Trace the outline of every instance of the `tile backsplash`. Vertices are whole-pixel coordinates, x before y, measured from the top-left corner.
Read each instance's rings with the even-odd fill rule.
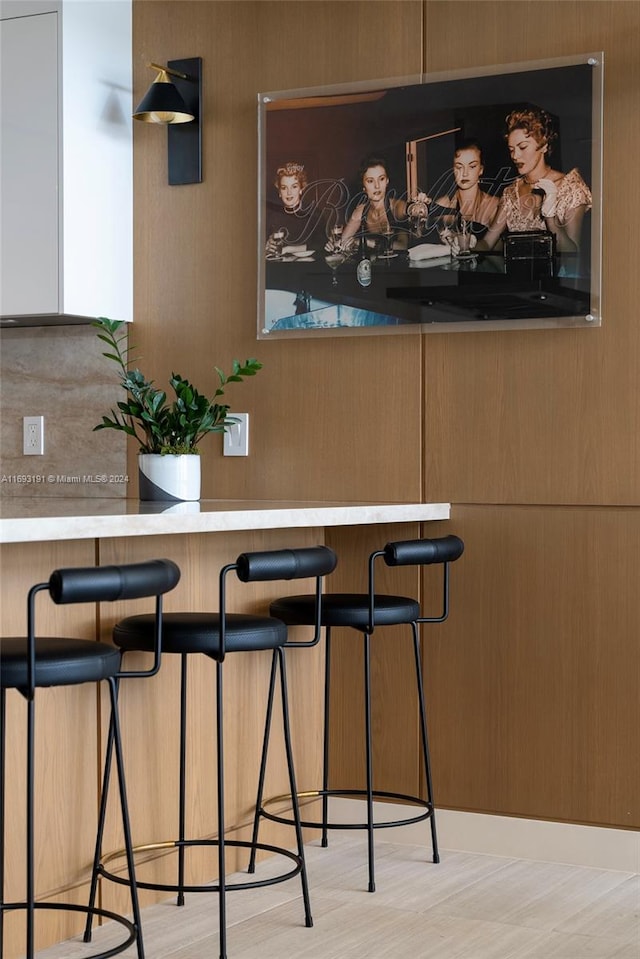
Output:
[[[0,334],[0,498],[14,496],[68,496],[125,497],[128,489],[125,435],[111,430],[93,432],[93,428],[119,400],[121,391],[112,365],[102,355],[103,347],[91,326],[70,326],[2,330]],[[44,416],[44,455],[23,455],[23,416]]]

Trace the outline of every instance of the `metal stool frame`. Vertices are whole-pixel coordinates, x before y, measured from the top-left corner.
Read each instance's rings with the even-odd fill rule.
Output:
[[[138,898],[117,701],[117,691],[120,678],[154,676],[160,667],[162,623],[162,594],[174,588],[181,576],[178,568],[171,560],[153,560],[148,562],[118,566],[74,568],[55,570],[48,582],[35,585],[29,590],[27,602],[26,687],[1,686],[0,692],[0,837],[4,838],[5,816],[6,745],[6,693],[8,688],[17,688],[27,702],[26,813],[26,898],[22,901],[4,902],[4,850],[0,860],[0,956],[3,952],[5,911],[24,910],[26,914],[26,959],[33,959],[35,952],[35,912],[41,910],[78,912],[87,916],[83,942],[91,942],[94,917],[112,920],[123,926],[129,935],[120,944],[91,955],[91,959],[107,959],[122,952],[135,942],[139,959],[144,959],[140,911]],[[116,755],[120,805],[131,896],[132,921],[112,911],[95,907],[96,889],[92,887],[88,905],[40,902],[35,901],[35,691],[38,686],[35,603],[36,595],[47,589],[53,602],[60,604],[111,601],[155,596],[156,645],[153,666],[147,671],[118,671],[103,677],[109,687],[112,736]],[[103,830],[97,830],[94,863],[100,859]],[[106,646],[87,640],[85,644],[98,652]],[[77,685],[86,680],[75,682],[67,680],[46,685]]]
[[[368,593],[352,594],[367,602],[367,622],[361,625],[351,625],[347,627],[363,632],[364,662],[366,789],[351,789],[329,788],[330,683],[331,671],[331,626],[324,623],[326,640],[323,737],[323,780],[321,789],[300,793],[297,798],[317,797],[322,799],[322,821],[301,820],[303,828],[322,829],[321,845],[328,846],[328,829],[366,829],[368,841],[368,892],[375,892],[374,830],[412,824],[430,819],[433,863],[440,863],[437,834],[420,648],[419,624],[444,622],[449,616],[449,595],[450,563],[459,558],[464,548],[463,541],[454,535],[442,538],[390,543],[383,549],[370,553],[368,564]],[[425,778],[426,798],[373,789],[371,708],[370,641],[376,627],[375,606],[375,561],[381,557],[388,566],[443,564],[442,611],[436,616],[420,616],[409,623],[403,621],[384,625],[411,625],[419,706],[421,749]],[[367,812],[366,822],[358,823],[337,823],[328,821],[328,803],[329,797],[362,796],[366,798]],[[425,811],[405,818],[373,822],[373,802],[376,798],[394,800],[419,807]],[[290,823],[290,818],[271,812],[268,807],[291,796],[271,797],[264,801],[259,795],[258,816],[280,823]],[[291,646],[307,646],[311,643],[290,643]],[[266,731],[265,750],[268,745],[268,731]]]
[[[223,663],[227,653],[227,615],[226,582],[229,573],[234,572],[242,582],[247,582],[315,577],[316,617],[313,645],[319,641],[321,629],[322,578],[336,567],[336,555],[326,547],[298,548],[240,554],[236,561],[223,567],[219,576],[219,649],[208,653],[216,660],[216,735],[217,817],[218,836],[214,839],[189,839],[185,837],[186,783],[186,705],[187,689],[186,660],[193,652],[181,653],[180,711],[179,804],[178,839],[134,847],[134,853],[146,849],[175,847],[178,851],[178,883],[136,881],[139,888],[177,893],[176,905],[183,906],[185,893],[219,893],[219,935],[220,959],[227,959],[226,908],[226,893],[234,890],[257,888],[280,883],[300,875],[306,927],[313,927],[298,800],[293,801],[293,817],[287,824],[295,827],[296,852],[258,841],[259,820],[256,803],[252,841],[225,839],[224,788]],[[225,854],[226,847],[250,849],[252,864],[258,849],[289,859],[294,865],[286,871],[262,880],[251,879],[230,883],[226,881]],[[268,693],[266,726],[270,727],[276,683],[279,674],[285,753],[291,795],[297,796],[297,790],[290,727],[285,652],[286,642],[273,649]],[[205,884],[186,884],[184,850],[194,846],[209,846],[218,848],[218,881]],[[107,869],[105,860],[94,865],[94,882],[98,875],[126,886],[129,880]],[[268,755],[263,747],[259,777],[258,800],[262,794]],[[100,815],[100,829],[106,816],[107,791],[105,787]],[[106,771],[111,763],[113,737],[110,730],[107,752]]]

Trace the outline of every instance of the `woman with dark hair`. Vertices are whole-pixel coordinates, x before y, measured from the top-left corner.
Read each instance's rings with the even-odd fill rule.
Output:
[[[495,218],[499,203],[498,198],[487,193],[480,188],[480,179],[484,171],[483,158],[481,146],[476,140],[469,139],[460,143],[454,151],[453,164],[453,174],[456,188],[453,195],[444,195],[436,199],[436,203],[445,210],[449,208],[468,223],[471,233],[478,239],[484,234]],[[453,218],[445,217],[445,225],[451,225]]]
[[[342,236],[343,247],[357,234],[365,233],[383,235],[388,235],[400,229],[402,236],[407,237],[407,205],[406,200],[390,197],[387,192],[389,177],[387,163],[383,157],[371,155],[365,158],[360,165],[358,176],[363,188],[362,199],[358,202],[345,227]]]
[[[539,108],[526,108],[512,111],[506,118],[506,139],[512,162],[519,174],[518,178],[504,189],[495,221],[477,246],[478,251],[493,249],[503,231],[546,231],[555,235],[557,252],[574,252],[579,249],[581,229],[584,215],[592,206],[592,194],[576,167],[565,174],[551,167],[549,160],[554,142],[557,138],[550,115],[544,110]]]

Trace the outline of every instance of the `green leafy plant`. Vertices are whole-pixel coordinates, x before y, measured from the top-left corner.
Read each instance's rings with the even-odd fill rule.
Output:
[[[103,416],[102,421],[94,430],[112,429],[124,432],[137,440],[141,453],[180,454],[199,454],[198,444],[207,433],[222,432],[236,421],[229,415],[230,405],[216,402],[223,394],[227,385],[255,375],[263,366],[255,359],[247,359],[244,364],[234,359],[232,373],[227,375],[217,367],[214,368],[219,379],[219,385],[210,399],[201,393],[187,380],[178,374],[172,373],[169,383],[176,397],[170,402],[165,392],[157,387],[134,366],[133,348],[128,346],[127,324],[100,316],[93,324],[98,330],[98,336],[110,349],[102,354],[118,366],[120,384],[127,394],[126,401],[117,402],[117,411],[112,408],[110,416]]]

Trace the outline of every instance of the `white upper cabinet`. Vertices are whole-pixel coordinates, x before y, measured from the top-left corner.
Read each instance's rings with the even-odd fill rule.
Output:
[[[130,321],[133,307],[131,0],[6,0],[0,4],[0,308],[3,326],[80,322],[100,315]]]

